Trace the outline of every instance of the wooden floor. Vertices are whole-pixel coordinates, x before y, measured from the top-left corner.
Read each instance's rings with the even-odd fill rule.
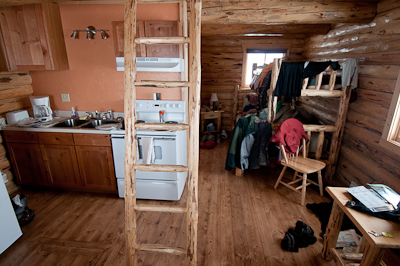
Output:
[[[322,240],[319,236],[320,230],[320,221],[305,207],[298,204],[301,196],[282,186],[274,191],[273,187],[281,168],[273,170],[263,169],[252,172],[246,172],[244,177],[236,177],[233,172],[224,170],[226,154],[229,142],[225,141],[212,150],[200,149],[198,253],[198,265],[334,265],[333,261],[327,262],[321,258]],[[28,207],[35,211],[35,218],[30,224],[23,227],[23,236],[0,256],[0,265],[125,265],[124,199],[118,199],[115,195],[67,192],[38,189],[23,189],[22,193],[26,194]],[[138,227],[140,242],[185,246],[186,236],[186,216],[181,214],[153,213],[143,213],[139,214]],[[300,249],[298,253],[281,250],[280,243],[287,229],[294,227],[297,220],[302,220],[313,228],[318,240],[314,245]],[[139,265],[184,265],[184,257],[143,252],[139,254]],[[316,191],[309,187],[306,199],[307,203],[319,203],[327,200],[320,197]],[[185,205],[184,201],[172,203],[176,205]],[[160,205],[168,202],[155,202]]]

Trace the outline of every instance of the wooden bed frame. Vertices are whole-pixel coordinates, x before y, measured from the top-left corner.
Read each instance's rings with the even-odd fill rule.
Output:
[[[340,98],[336,121],[334,125],[318,125],[304,124],[303,126],[309,138],[310,139],[312,132],[318,132],[318,137],[315,155],[315,159],[322,160],[321,158],[326,132],[331,132],[332,136],[328,160],[323,160],[327,165],[325,173],[325,178],[330,180],[333,178],[336,168],[337,161],[344,129],[351,92],[351,86],[342,88],[340,84],[335,84],[337,73],[329,66],[326,70],[317,75],[315,85],[308,85],[309,78],[304,79],[301,94],[301,96],[310,96],[331,97]],[[270,122],[273,129],[275,129],[280,125],[272,123],[275,119],[275,114],[271,112],[276,109],[278,97],[273,96],[278,78],[282,59],[274,59],[271,77],[271,84],[268,93],[268,122]],[[244,95],[243,92],[249,92],[252,90],[246,89],[242,89],[237,85],[235,88],[233,114],[233,125],[234,125],[237,113],[242,112],[238,109],[239,97]],[[322,85],[322,79],[325,74],[330,76],[328,85]],[[243,171],[239,168],[236,168],[235,174],[239,176],[243,175]],[[307,151],[309,150],[310,140],[307,144]],[[334,90],[338,88],[341,88],[340,90]]]

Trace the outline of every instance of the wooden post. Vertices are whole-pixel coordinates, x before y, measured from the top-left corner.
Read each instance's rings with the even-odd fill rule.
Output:
[[[324,131],[320,131],[318,137],[317,145],[315,154],[315,158],[318,160],[319,160],[322,154],[323,147],[324,143],[325,132]]]
[[[136,156],[137,142],[136,129],[133,124],[136,119],[135,105],[136,97],[136,89],[135,85],[136,77],[136,47],[134,40],[136,37],[136,20],[137,0],[125,0],[124,43],[124,65],[125,69],[124,74],[125,83],[124,102],[125,125],[126,141],[124,169],[125,169],[125,223],[126,245],[126,265],[130,266],[137,265],[137,256],[136,245],[137,241],[136,234],[137,226],[135,206],[136,208],[136,197],[135,174],[134,166],[136,165]]]
[[[343,219],[344,215],[344,213],[335,201],[334,200],[331,213],[328,224],[326,230],[326,235],[324,239],[322,254],[322,257],[326,260],[332,260],[333,256],[331,252],[331,248],[335,248],[336,246],[337,239],[339,234]]]
[[[329,164],[326,171],[326,178],[330,180],[332,179],[335,173],[341,142],[343,135],[344,128],[346,120],[347,113],[351,92],[352,88],[349,86],[342,89],[343,94],[342,94],[337,115],[337,118],[335,123],[336,131],[333,133],[331,145],[330,144]]]
[[[272,123],[275,116],[275,113],[273,116],[273,106],[273,97],[277,82],[280,70],[281,60],[276,58],[273,62],[273,66],[271,76],[271,81],[270,88],[268,91],[268,116],[267,118],[268,122]]]
[[[197,262],[197,251],[198,203],[198,178],[199,156],[199,125],[200,107],[201,57],[200,51],[201,47],[201,16],[202,4],[201,0],[191,0],[189,4],[190,14],[190,27],[189,34],[190,38],[189,59],[189,64],[190,68],[189,75],[190,84],[191,84],[189,91],[189,128],[188,163],[188,176],[187,180],[188,188],[187,213],[187,234],[186,265],[195,266]]]
[[[235,85],[234,94],[234,100],[232,118],[232,130],[234,127],[236,122],[236,118],[238,109],[238,97],[239,85]]]

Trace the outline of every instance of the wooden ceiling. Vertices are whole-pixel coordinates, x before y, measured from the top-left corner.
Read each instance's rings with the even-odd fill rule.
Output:
[[[344,23],[369,23],[375,17],[377,8],[377,1],[373,0],[368,1],[348,0],[337,1],[333,0],[306,1],[300,0],[255,0],[247,2],[240,2],[237,0],[226,1],[214,0],[210,0],[202,2],[202,36],[265,36],[274,36],[294,34],[314,35],[319,34],[325,34],[330,30],[331,24]],[[124,4],[125,0],[0,0],[0,6],[6,6],[28,4],[46,2],[54,2],[60,4]],[[155,2],[158,0],[143,0],[138,3],[147,2]]]

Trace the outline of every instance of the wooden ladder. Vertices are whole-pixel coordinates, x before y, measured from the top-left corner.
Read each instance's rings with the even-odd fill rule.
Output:
[[[149,251],[180,255],[186,254],[186,265],[196,265],[197,255],[198,192],[199,139],[200,93],[200,78],[201,70],[200,61],[201,0],[179,1],[172,1],[175,3],[179,2],[183,10],[181,17],[184,24],[182,37],[156,37],[136,38],[136,17],[138,0],[125,0],[124,42],[124,70],[125,86],[124,106],[126,133],[125,170],[125,205],[126,253],[127,265],[137,265],[137,251]],[[189,73],[185,81],[136,81],[136,44],[180,44],[185,47],[189,46],[189,56],[183,55],[185,62],[189,67]],[[150,86],[162,88],[175,87],[181,87],[183,95],[187,95],[187,124],[177,124],[135,123],[136,119],[136,86]],[[187,153],[187,166],[175,165],[136,165],[137,161],[136,155],[137,149],[137,129],[158,130],[186,130],[188,138]],[[135,170],[163,172],[187,172],[187,203],[186,207],[165,206],[137,204],[136,193]],[[137,239],[137,211],[146,211],[180,213],[187,213],[187,248],[182,248],[151,244],[138,244]],[[139,3],[164,3],[169,2],[164,0],[143,0]],[[187,34],[187,24],[189,20],[189,38]],[[190,9],[189,19],[186,15]]]

